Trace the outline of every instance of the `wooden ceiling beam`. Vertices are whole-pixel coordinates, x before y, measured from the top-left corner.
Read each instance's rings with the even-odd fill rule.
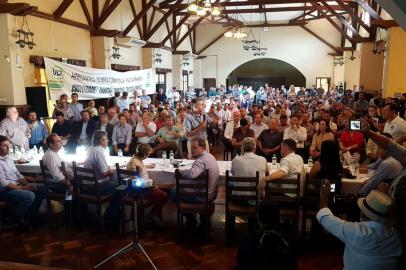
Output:
[[[357,37],[361,36],[360,35],[356,29],[342,16],[336,13],[335,10],[331,9],[330,5],[326,2],[322,2],[322,3],[332,14],[336,16],[339,21],[344,25],[345,25],[347,29],[348,29]]]
[[[125,36],[128,35],[128,34],[142,17],[146,14],[151,7],[155,4],[157,0],[150,0],[145,6],[136,16],[131,22],[125,29],[123,32],[124,37]]]
[[[38,10],[38,7],[36,6],[31,6],[23,10],[16,12],[18,11],[11,12],[12,15],[17,16],[24,16],[29,15],[29,14]]]
[[[100,36],[113,37],[121,35],[121,31],[119,30],[111,30],[99,29],[91,32],[91,36]]]
[[[93,21],[93,27],[94,29],[98,29],[99,27],[98,21],[99,17],[99,1],[97,0],[92,0],[92,5]]]
[[[92,29],[93,30],[94,30],[93,25],[92,19],[89,11],[86,4],[85,0],[79,0],[81,6],[84,14],[86,18],[88,24]]]
[[[105,12],[110,4],[111,0],[105,0],[101,13],[102,14]]]
[[[98,26],[101,26],[105,21],[112,13],[117,7],[121,2],[123,0],[113,0],[113,2],[105,9],[107,10],[102,11],[102,12],[97,23],[98,23]]]
[[[301,26],[301,27],[310,34],[316,38],[324,44],[328,46],[330,48],[336,53],[340,52],[338,51],[340,50],[336,50],[338,49],[330,43],[328,42],[317,34],[308,28],[304,25]]]
[[[60,18],[70,5],[72,4],[73,0],[63,0],[56,10],[54,11],[53,16],[56,18]]]
[[[392,20],[372,20],[370,24],[380,28],[387,29],[393,27],[398,27],[399,25],[396,21]]]
[[[253,13],[262,13],[267,12],[265,13],[279,12],[300,11],[314,10],[315,9],[311,6],[291,6],[287,7],[275,7],[271,8],[255,9],[224,9],[220,12],[223,14],[234,14]],[[334,6],[329,6],[334,10],[343,10],[342,6],[336,5],[332,5]],[[184,15],[190,12],[186,11],[181,11],[175,14],[180,15]],[[327,8],[322,6],[320,6],[321,11],[322,10],[327,10]],[[183,8],[179,8],[180,11]],[[234,3],[238,3],[240,2],[236,2]]]
[[[155,8],[152,9],[152,14],[151,14],[147,28],[146,35],[148,36],[153,23],[155,18],[155,13],[157,12]]]
[[[30,7],[30,5],[26,3],[4,3],[0,5],[0,13],[5,13],[20,12]]]
[[[91,29],[91,27],[89,25],[85,24],[75,21],[61,17],[62,18],[56,18],[52,15],[54,14],[50,14],[43,12],[37,10],[29,14],[30,15],[44,19],[57,22],[68,25],[83,29],[90,31]]]
[[[369,13],[372,19],[376,20],[380,20],[381,18],[379,14],[370,6],[365,2],[362,0],[354,0],[358,5],[362,7],[365,11]]]
[[[176,11],[178,7],[182,2],[182,0],[177,0],[176,4],[164,14],[161,18],[155,25],[145,36],[145,40],[147,40],[152,37],[154,33],[158,30],[169,17],[171,15]]]
[[[174,47],[175,51],[176,49],[187,37],[203,20],[209,16],[209,14],[208,12],[205,16],[201,16],[197,21],[195,21],[191,27],[190,26],[188,30],[179,40],[179,41],[174,42]]]
[[[133,0],[129,0],[130,6],[132,11],[133,17],[134,19],[137,15],[137,14]],[[140,37],[143,38],[143,34],[139,21],[136,22],[137,30],[138,32]]]
[[[168,20],[165,20],[166,30],[167,28],[167,33],[170,33],[170,29],[169,25]],[[173,42],[171,38],[169,38],[169,39],[171,46],[172,48],[173,46]]]
[[[164,45],[168,39],[172,37],[175,32],[176,34],[176,30],[182,26],[185,21],[190,17],[190,14],[186,14],[176,25],[176,23],[172,24],[175,26],[172,29],[162,41],[161,40],[162,45]],[[175,16],[173,16],[173,19],[175,23],[176,21]],[[175,45],[176,40],[173,40],[173,45]]]
[[[228,1],[224,2],[216,3],[216,6],[225,7],[247,6],[265,5],[274,4],[283,4],[300,3],[302,4],[314,2],[320,2],[320,0],[250,0],[248,1],[232,1],[234,2]],[[174,4],[169,4],[164,2],[160,3],[159,6],[161,8],[165,8],[165,9],[169,8]],[[353,0],[342,0],[347,3],[348,1],[349,5],[354,5]],[[185,10],[188,6],[188,4],[182,4],[180,8]]]
[[[336,0],[336,3],[342,7],[351,17],[354,20],[361,26],[369,33],[371,34],[371,28],[359,17],[357,12],[354,12],[352,7],[348,7],[342,0]]]

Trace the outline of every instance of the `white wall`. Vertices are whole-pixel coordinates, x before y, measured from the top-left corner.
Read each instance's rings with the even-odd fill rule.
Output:
[[[286,62],[296,67],[305,77],[308,88],[315,83],[317,77],[329,77],[333,78],[333,58],[327,54],[333,50],[324,44],[300,27],[290,27],[273,27],[269,28],[269,32],[263,32],[261,27],[254,29],[254,35],[258,38],[258,31],[261,30],[261,40],[268,48],[268,54],[262,58],[275,58]],[[205,78],[217,78],[217,85],[224,84],[229,73],[242,64],[246,62],[258,58],[253,56],[251,52],[244,51],[241,47],[241,41],[231,38],[222,38],[201,54],[209,56],[201,61],[201,74],[200,78],[195,77],[195,83],[199,85],[196,80],[202,81]],[[312,24],[312,30],[321,36],[325,36],[329,35],[329,42],[333,43],[333,46],[339,46],[340,38],[338,31],[333,32],[331,28],[322,24],[329,22],[320,21],[316,24]],[[205,32],[210,31],[211,26],[206,26],[198,29],[197,36],[199,42],[205,39]]]

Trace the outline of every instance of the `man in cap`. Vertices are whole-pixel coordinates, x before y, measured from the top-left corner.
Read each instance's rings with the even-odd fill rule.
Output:
[[[348,222],[333,215],[328,206],[330,191],[330,185],[328,181],[324,181],[321,187],[320,194],[320,209],[316,216],[320,224],[329,232],[345,243],[344,260],[344,269],[348,270],[355,269],[360,270],[387,269],[398,269],[398,265],[402,254],[402,244],[400,235],[389,222],[389,215],[391,204],[391,199],[385,194],[376,190],[371,191],[368,196],[358,199],[357,203],[361,213],[361,222]]]

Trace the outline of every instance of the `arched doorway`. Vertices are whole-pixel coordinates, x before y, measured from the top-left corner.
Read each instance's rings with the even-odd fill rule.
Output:
[[[254,90],[257,90],[258,88],[266,83],[270,86],[278,88],[282,85],[288,86],[292,84],[296,86],[302,86],[306,85],[306,78],[297,68],[290,64],[281,60],[270,58],[261,58],[249,61],[239,66],[228,75],[227,81],[227,85],[241,84],[243,85],[252,86]]]

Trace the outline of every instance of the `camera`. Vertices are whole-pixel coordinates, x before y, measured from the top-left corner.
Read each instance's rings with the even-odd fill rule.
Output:
[[[350,130],[353,131],[357,131],[361,130],[361,121],[359,120],[351,120],[350,123]]]

